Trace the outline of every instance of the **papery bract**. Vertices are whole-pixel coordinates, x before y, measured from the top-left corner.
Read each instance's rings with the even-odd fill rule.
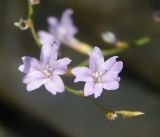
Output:
[[[95,47],[93,51],[94,52],[89,53],[90,58],[89,59],[89,68],[85,67],[77,67],[71,70],[72,74],[76,76],[75,81],[76,82],[77,82],[81,81],[86,82],[84,88],[84,96],[88,96],[94,94],[95,99],[96,98],[101,95],[103,88],[107,90],[115,90],[119,88],[119,84],[120,78],[118,75],[121,71],[123,67],[123,65],[122,61],[119,61],[115,60],[119,57],[115,56],[110,58],[106,61],[104,61],[104,59],[103,55],[101,51],[98,47]]]
[[[43,85],[44,83],[45,88],[50,92],[55,95],[58,92],[64,92],[64,84],[60,76],[58,75],[62,75],[66,73],[67,69],[67,65],[70,64],[71,61],[68,57],[57,60],[58,52],[58,45],[55,43],[52,44],[49,44],[43,45],[42,49],[41,47],[40,61],[35,58],[27,56],[22,57],[23,65],[21,65],[19,66],[19,70],[24,73],[25,73],[25,75],[23,79],[23,84],[24,82],[27,86],[26,88],[28,92],[36,89]]]

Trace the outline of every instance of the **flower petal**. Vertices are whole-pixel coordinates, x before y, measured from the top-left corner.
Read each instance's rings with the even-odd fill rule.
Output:
[[[52,49],[51,44],[50,44],[46,43],[48,44],[43,45],[41,49],[40,60],[42,63],[46,65],[49,64],[49,60],[51,49]]]
[[[120,81],[120,78],[118,77],[118,73],[106,72],[106,74],[104,74],[101,78],[101,82],[107,82],[116,81]]]
[[[96,98],[100,96],[103,90],[102,85],[101,83],[96,83],[94,86],[94,97]]]
[[[104,64],[104,58],[101,50],[97,47],[95,47],[93,51],[94,52],[89,53],[90,58],[89,59],[89,66],[90,70],[94,73],[96,71],[100,72],[101,70],[102,64]]]
[[[117,73],[121,72],[121,71],[123,67],[123,62],[121,61],[116,62],[114,65],[113,65],[109,71],[111,73]]]
[[[47,32],[42,30],[40,30],[39,32],[38,30],[38,35],[41,43],[42,45],[46,44],[50,44],[54,42],[52,41],[56,41],[55,40],[54,36]]]
[[[103,88],[107,90],[115,90],[119,88],[119,82],[117,81],[114,81],[110,82],[102,83]]]
[[[82,81],[89,82],[93,81],[93,77],[92,79],[90,71],[87,67],[77,67],[71,70],[72,74],[76,76],[76,79],[73,81],[76,82]]]
[[[43,85],[44,84],[46,80],[42,79],[39,79],[35,80],[31,82],[28,84],[27,85],[26,89],[28,90],[26,91],[31,91],[36,89]]]
[[[49,17],[48,17],[47,21],[49,25],[49,32],[53,34],[55,34],[57,30],[58,25],[58,21],[57,18],[53,17],[55,16],[51,16]]]
[[[72,59],[70,59],[66,57],[67,58],[64,58],[60,59],[55,62],[53,63],[55,64],[52,64],[53,69],[52,67],[53,70],[53,74],[57,74],[61,75],[65,73],[66,73],[68,64],[70,64],[71,60]]]
[[[117,56],[112,56],[114,57],[110,57],[109,59],[105,61],[103,66],[105,70],[109,70],[117,61],[115,60],[119,57]]]
[[[59,47],[57,46],[59,46],[55,41],[52,43],[48,44],[44,44],[42,48],[41,47],[41,52],[40,59],[43,64],[48,65],[52,65],[52,61],[53,62],[57,60],[58,52]]]
[[[92,82],[87,82],[84,87],[84,96],[88,96],[93,94],[94,90],[94,83]]]
[[[54,75],[56,76],[53,76],[51,80],[47,81],[45,84],[45,88],[50,92],[55,95],[56,95],[57,92],[61,93],[65,91],[64,89],[64,85],[62,80],[58,75]]]
[[[34,72],[27,73],[23,78],[22,82],[26,84],[28,84],[35,81],[36,80],[41,79],[45,79],[44,75],[40,72],[38,71],[32,71]]]
[[[41,65],[40,61],[35,58],[27,56],[24,56],[23,58],[22,56],[22,60],[24,64],[19,66],[19,68],[18,68],[21,72],[26,73],[31,72],[37,70],[41,70]]]
[[[61,23],[61,27],[62,25],[65,29],[66,27],[68,39],[70,37],[72,37],[76,34],[74,33],[77,33],[77,29],[73,24],[73,22],[71,16],[73,13],[74,12],[70,9],[66,9],[63,14],[60,22]]]
[[[54,41],[51,45],[51,49],[49,59],[49,64],[51,67],[53,63],[57,60],[59,49],[59,44],[58,43]]]

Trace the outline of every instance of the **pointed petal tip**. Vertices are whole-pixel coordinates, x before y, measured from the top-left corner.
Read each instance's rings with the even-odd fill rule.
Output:
[[[70,58],[66,57],[66,59],[67,65],[71,63],[72,61]]]
[[[99,47],[97,46],[95,46],[93,50],[96,51],[101,51]]]
[[[19,65],[18,68],[19,71],[23,72],[24,66],[25,65]]]
[[[63,12],[71,15],[75,12],[70,8],[67,9]]]
[[[21,56],[22,61],[24,61],[26,57],[27,56],[23,56],[22,58]]]
[[[94,98],[98,98],[100,95],[98,95],[94,94]]]

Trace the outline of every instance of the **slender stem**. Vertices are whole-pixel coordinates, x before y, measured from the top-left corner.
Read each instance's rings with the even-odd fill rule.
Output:
[[[77,90],[69,87],[65,85],[65,89],[69,92],[75,95],[79,96],[83,96],[83,91],[81,90]]]
[[[127,49],[129,48],[115,48],[113,49],[103,50],[103,54],[105,57],[109,56],[120,53],[121,52],[126,50]]]
[[[94,100],[88,97],[84,97],[83,92],[82,90],[77,90],[69,87],[65,85],[65,89],[69,92],[77,96],[83,97],[85,99],[93,104],[103,113],[114,112],[112,110],[108,109],[106,109],[99,104]]]
[[[102,111],[103,114],[105,111],[105,109],[99,104],[94,100],[88,97],[83,97],[93,104],[101,111]]]
[[[79,64],[76,66],[86,66],[87,65],[89,60],[87,59],[86,59]]]
[[[157,33],[150,36],[143,37],[134,41],[131,45],[131,47],[136,47],[143,46],[151,42],[155,39],[160,37],[160,32]]]
[[[33,7],[30,3],[29,1],[28,4],[28,20],[30,18],[31,19],[33,15],[34,11]]]
[[[33,6],[34,5],[31,5],[28,1],[28,19],[27,19],[31,33],[38,47],[41,48],[42,46],[40,42],[37,34],[35,29],[33,20],[32,19],[34,11]]]
[[[34,26],[32,19],[27,20],[29,21],[30,26],[30,30],[33,37],[38,47],[41,48],[42,46],[40,42],[36,32]]]
[[[93,50],[92,46],[87,43],[79,41],[78,39],[74,38],[71,39],[73,40],[69,40],[71,41],[67,44],[68,46],[69,47],[75,50],[75,51],[79,51],[78,52],[83,54],[86,55],[88,54],[88,52]]]

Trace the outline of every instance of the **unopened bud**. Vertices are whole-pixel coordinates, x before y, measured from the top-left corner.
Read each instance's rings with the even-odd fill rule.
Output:
[[[102,33],[102,39],[106,42],[110,44],[115,44],[117,40],[117,39],[114,33],[110,32],[104,32],[106,33]]]
[[[114,112],[118,115],[120,115],[124,118],[128,117],[132,117],[139,116],[145,114],[145,113],[138,111],[133,111],[123,110],[121,111],[116,111]]]
[[[25,30],[29,28],[29,26],[27,20],[25,20],[21,18],[20,18],[19,22],[15,22],[14,25],[22,30]]]

